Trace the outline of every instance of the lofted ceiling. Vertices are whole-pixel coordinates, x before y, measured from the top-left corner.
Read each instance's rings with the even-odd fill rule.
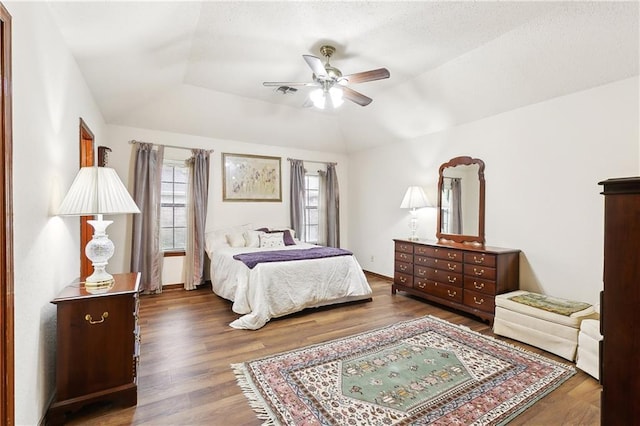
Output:
[[[48,1],[48,5],[107,123],[247,142],[346,153],[410,139],[555,97],[639,75],[639,2],[525,2],[429,1],[391,2],[267,1],[141,2],[119,1]],[[301,55],[310,54],[320,57],[319,46],[328,43],[338,48],[330,63],[346,74],[387,67],[391,78],[352,86],[374,100],[367,108],[348,102],[335,111],[302,108],[308,89],[302,88],[295,94],[283,94],[261,84],[265,81],[311,81],[311,72]]]

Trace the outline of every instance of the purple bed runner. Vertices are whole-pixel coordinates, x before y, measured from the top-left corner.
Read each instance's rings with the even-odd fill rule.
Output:
[[[307,249],[279,250],[274,251],[256,252],[238,254],[233,256],[234,259],[241,261],[252,270],[257,264],[262,263],[299,260],[314,259],[339,256],[352,255],[353,253],[344,249],[329,247],[314,247]]]

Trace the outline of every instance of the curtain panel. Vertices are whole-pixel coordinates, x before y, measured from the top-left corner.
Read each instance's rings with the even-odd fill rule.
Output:
[[[290,207],[291,227],[295,232],[296,236],[302,240],[304,235],[305,196],[305,172],[304,165],[302,160],[291,159],[290,184],[290,193],[291,203]]]
[[[326,208],[327,212],[326,227],[327,236],[326,241],[327,246],[332,247],[340,247],[340,231],[339,208],[339,191],[337,175],[335,167],[335,164],[328,164],[326,178]]]
[[[192,149],[192,156],[187,162],[189,169],[188,215],[187,224],[187,245],[185,263],[184,289],[193,290],[204,281],[205,246],[205,223],[207,214],[209,179],[210,154],[208,150],[198,149]]]
[[[143,143],[136,143],[135,167],[134,176],[134,199],[142,213],[134,216],[132,239],[131,271],[141,273],[140,290],[144,293],[162,293],[162,272],[163,254],[160,248],[160,197],[162,166],[164,147],[159,145],[155,150],[153,144]]]

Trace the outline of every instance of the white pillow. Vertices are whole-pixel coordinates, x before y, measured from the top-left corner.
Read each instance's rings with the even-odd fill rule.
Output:
[[[264,233],[259,236],[260,242],[259,248],[266,248],[283,247],[285,246],[282,232],[277,232],[275,233]]]
[[[232,233],[226,235],[226,240],[230,247],[244,247],[245,245],[245,241],[244,237],[242,233]]]
[[[210,256],[212,252],[219,248],[224,247],[229,247],[229,243],[227,242],[226,235],[229,234],[239,233],[240,234],[246,230],[254,228],[251,224],[242,225],[222,228],[205,233],[205,249]]]
[[[264,232],[252,230],[246,230],[248,231],[244,231],[243,236],[245,242],[245,246],[248,247],[256,248],[260,247],[260,235],[264,233]]]

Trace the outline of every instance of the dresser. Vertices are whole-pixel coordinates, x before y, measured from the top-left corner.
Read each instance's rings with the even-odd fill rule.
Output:
[[[47,413],[46,424],[62,424],[67,413],[75,411],[90,403],[101,401],[112,401],[126,407],[136,405],[137,401],[137,370],[139,355],[140,336],[138,322],[138,290],[140,277],[138,273],[114,274],[114,285],[100,294],[90,294],[79,281],[64,288],[52,302],[57,306],[57,335],[56,390],[55,399]]]
[[[495,309],[495,295],[519,289],[519,256],[520,250],[455,243],[441,243],[422,240],[409,240],[395,239],[394,281],[392,287],[392,294],[396,294],[398,290],[469,313],[489,322],[493,321]]]
[[[626,425],[637,424],[640,417],[640,372],[638,365],[640,345],[640,177],[633,178],[611,179],[602,182],[604,199],[604,283],[601,300],[600,326],[602,335],[600,359],[601,363],[600,380],[602,385],[601,402],[601,425]]]

